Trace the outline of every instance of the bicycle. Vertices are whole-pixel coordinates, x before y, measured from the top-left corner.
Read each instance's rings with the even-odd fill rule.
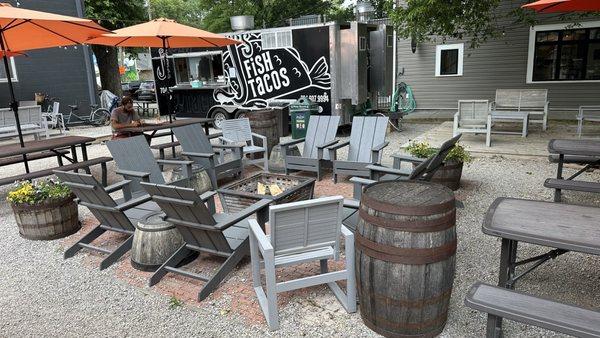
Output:
[[[69,105],[70,111],[65,120],[65,124],[67,128],[70,126],[79,125],[106,126],[110,124],[110,118],[111,112],[117,105],[119,100],[116,97],[109,108],[104,108],[100,107],[96,104],[90,105],[91,111],[88,116],[81,116],[74,113],[79,110],[78,105]]]

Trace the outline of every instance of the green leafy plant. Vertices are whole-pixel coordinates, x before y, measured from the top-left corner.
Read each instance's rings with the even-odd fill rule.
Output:
[[[169,301],[169,307],[170,309],[174,309],[180,307],[181,307],[185,304],[184,303],[183,301],[179,299],[172,295]]]
[[[425,141],[420,142],[412,141],[406,149],[411,155],[420,158],[427,158],[433,155],[437,152],[438,148],[431,147],[429,143]],[[472,158],[469,152],[461,145],[457,143],[454,147],[450,150],[445,159],[447,161],[453,161],[465,163],[468,163],[472,161]]]
[[[68,197],[72,195],[70,188],[61,182],[50,179],[44,179],[32,182],[28,181],[17,182],[14,186],[8,193],[7,200],[16,205],[36,205],[51,201],[60,200]]]

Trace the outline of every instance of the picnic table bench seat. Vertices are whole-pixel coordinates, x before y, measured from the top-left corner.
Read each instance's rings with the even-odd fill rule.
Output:
[[[545,180],[544,187],[549,188],[563,190],[567,190],[585,192],[596,193],[600,193],[600,183],[595,182],[572,180],[560,179],[550,178]]]
[[[28,161],[42,159],[56,156],[59,157],[59,161],[63,161],[62,160],[59,155],[66,155],[70,152],[66,149],[62,149],[55,152],[51,151],[45,151],[34,153],[28,154],[27,157]],[[0,158],[0,166],[5,166],[13,164],[22,163],[24,158],[21,156],[10,156],[12,157]]]
[[[507,319],[579,337],[600,337],[600,312],[558,302],[549,299],[538,297],[521,292],[478,282],[470,288],[465,299],[465,305],[476,310]],[[498,337],[498,333],[494,331],[486,333],[488,337]]]
[[[600,158],[591,156],[575,155],[565,155],[564,158],[563,163],[584,164],[593,164],[600,161]],[[559,158],[560,155],[556,154],[552,154],[548,156],[548,159],[550,163],[559,163],[560,159]]]
[[[99,157],[93,159],[77,162],[37,171],[13,176],[0,179],[0,186],[14,183],[16,181],[30,180],[33,179],[53,175],[55,170],[62,171],[70,171],[80,169],[84,169],[88,173],[90,173],[89,168],[94,165],[101,165],[102,171],[102,183],[105,187],[107,184],[107,170],[106,163],[111,161],[112,157]]]

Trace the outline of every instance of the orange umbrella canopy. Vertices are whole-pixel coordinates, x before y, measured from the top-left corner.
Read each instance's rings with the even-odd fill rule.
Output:
[[[0,49],[0,58],[5,56],[9,57],[24,56],[29,56],[23,52],[13,51],[6,51],[8,52],[2,51]]]
[[[573,12],[591,12],[600,11],[600,0],[540,0],[535,2],[524,5],[521,7],[524,8],[531,9],[541,13]]]
[[[100,37],[89,40],[87,44],[95,44],[124,47],[186,48],[199,47],[220,47],[240,43],[239,41],[227,38],[223,36],[181,24],[169,19],[159,18],[148,22],[116,30],[111,34],[105,34]]]
[[[0,30],[4,45],[0,50],[11,51],[24,51],[28,50],[78,44],[85,42],[91,38],[99,36],[109,31],[90,20],[81,18],[54,14],[14,7],[6,3],[0,3]]]

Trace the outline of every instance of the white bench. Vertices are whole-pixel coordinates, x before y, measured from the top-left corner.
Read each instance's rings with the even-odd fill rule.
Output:
[[[548,109],[549,104],[548,97],[548,89],[497,89],[495,99],[491,106],[492,116],[496,113],[516,112],[521,113],[528,113],[529,122],[534,123],[541,123],[543,131],[547,130]]]
[[[38,139],[40,134],[44,134],[47,139],[49,135],[47,120],[42,115],[41,106],[36,105],[34,106],[27,106],[19,107],[19,111],[18,111],[21,129],[23,135],[28,135],[33,134],[36,139]],[[8,138],[18,136],[18,135],[14,113],[11,108],[0,108],[0,138]]]

